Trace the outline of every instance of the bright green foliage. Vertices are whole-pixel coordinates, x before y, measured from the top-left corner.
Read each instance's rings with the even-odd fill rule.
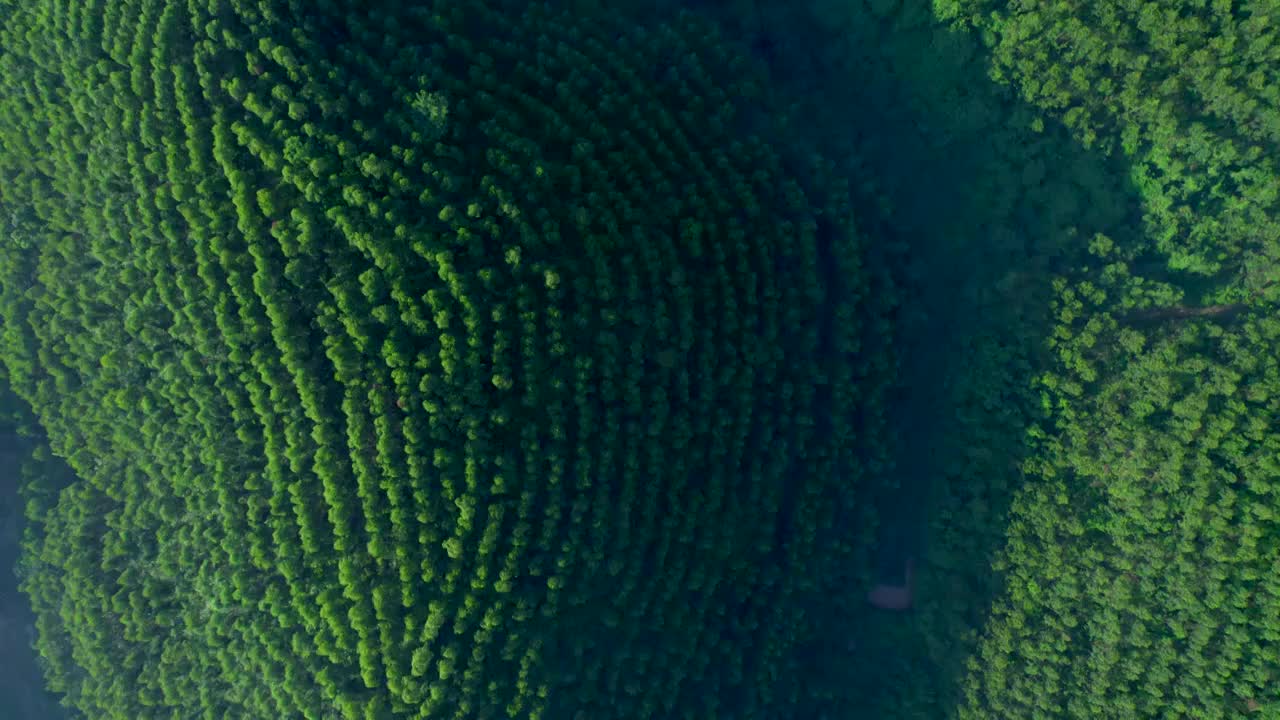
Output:
[[[1014,83],[1026,100],[1060,117],[1088,145],[1120,150],[1133,161],[1131,178],[1143,196],[1147,239],[1170,270],[1198,276],[1203,302],[1233,301],[1260,293],[1260,285],[1280,274],[1280,63],[1280,5],[1273,0],[1106,0],[1081,4],[1035,0],[947,0],[939,4],[945,16],[975,27],[992,43],[993,77]],[[1280,296],[1280,285],[1268,288],[1272,300]]]
[[[46,0],[4,4],[0,62],[0,311],[5,325],[0,357],[61,455],[80,477],[45,516],[26,585],[41,623],[39,644],[53,687],[90,718],[765,718],[799,707],[807,690],[793,649],[820,631],[802,607],[865,564],[852,547],[868,515],[848,490],[860,481],[857,447],[874,447],[890,365],[884,323],[866,323],[860,294],[878,268],[865,269],[846,190],[825,164],[774,149],[738,103],[760,95],[744,65],[692,19],[648,32],[563,14],[539,3],[427,2],[408,4],[315,2]],[[893,302],[879,277],[877,308]]]
[[[1054,327],[1047,343],[1055,356],[1036,382],[1045,419],[1029,432],[1028,485],[1013,500],[1006,546],[997,563],[1007,582],[970,669],[958,717],[1229,718],[1260,711],[1275,700],[1280,677],[1280,464],[1280,370],[1275,349],[1280,345],[1280,219],[1276,72],[1280,65],[1275,4],[1170,2],[1092,4],[969,2],[948,5],[951,17],[964,16],[992,43],[995,77],[1011,82],[1030,102],[1059,117],[1085,142],[1128,157],[1141,206],[1144,233],[1093,236],[1086,261],[1055,283]]]
[[[1162,330],[1141,330],[1119,324],[1080,293],[1065,287],[1060,305],[1065,316],[1074,300],[1088,310],[1060,354],[1073,369],[1044,379],[1044,400],[1056,406],[1056,428],[1046,433],[1030,469],[1035,479],[1015,503],[1008,545],[999,564],[1008,577],[1008,594],[997,604],[988,635],[972,665],[968,702],[958,717],[1166,717],[1227,718],[1273,694],[1280,675],[1280,440],[1274,426],[1280,414],[1280,361],[1265,349],[1280,346],[1280,325],[1273,312],[1248,313],[1229,327],[1202,318]]]

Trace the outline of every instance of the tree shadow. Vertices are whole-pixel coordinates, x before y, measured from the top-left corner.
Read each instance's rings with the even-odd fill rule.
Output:
[[[18,571],[21,539],[26,522],[23,517],[24,502],[19,493],[21,465],[30,453],[33,441],[14,432],[0,419],[0,665],[6,671],[0,678],[0,718],[44,718],[51,720],[67,716],[58,704],[58,697],[46,689],[37,654],[32,647],[35,619],[28,598],[20,593]],[[0,390],[0,396],[6,395],[7,390]],[[0,379],[0,383],[7,383],[7,379]]]
[[[1029,452],[1028,431],[1044,414],[1033,380],[1045,369],[1052,324],[1053,277],[1081,267],[1090,238],[1101,232],[1121,241],[1139,231],[1139,202],[1126,161],[1085,150],[1060,124],[1019,99],[1014,89],[989,80],[987,52],[976,35],[950,30],[935,19],[929,0],[659,0],[658,7],[691,9],[712,18],[765,66],[779,97],[791,102],[792,125],[834,161],[869,168],[888,209],[870,192],[859,197],[860,221],[909,247],[909,262],[900,269],[906,295],[895,319],[901,381],[891,400],[890,424],[896,434],[895,471],[858,491],[881,518],[875,561],[881,580],[900,581],[905,557],[915,556],[918,578],[915,610],[900,615],[872,610],[863,603],[864,586],[814,609],[825,629],[806,651],[808,668],[840,686],[810,717],[847,717],[853,707],[862,718],[949,717],[959,704],[965,668],[1004,580],[991,567],[1005,543],[1011,502],[1025,481],[1021,468]]]

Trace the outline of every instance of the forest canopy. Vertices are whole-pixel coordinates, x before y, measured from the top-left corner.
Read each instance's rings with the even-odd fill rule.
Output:
[[[1266,718],[1280,710],[1280,4],[1272,0],[615,0],[343,2],[339,0],[0,0],[0,381],[0,431],[22,428],[23,555],[18,562],[45,678],[74,718],[395,718],[915,718]],[[914,566],[903,614],[868,608],[864,590],[903,571]]]
[[[893,302],[883,272],[867,265],[847,182],[755,110],[759,80],[706,23],[687,16],[645,31],[536,4],[427,2],[355,13],[335,2],[49,2],[5,8],[0,166],[7,231],[0,249],[3,361],[11,382],[79,480],[31,506],[27,578],[50,686],[88,718],[550,718],[770,716],[801,694],[796,648],[817,632],[803,605],[864,565],[857,535],[834,527],[868,512],[853,497],[891,368],[883,318]]]

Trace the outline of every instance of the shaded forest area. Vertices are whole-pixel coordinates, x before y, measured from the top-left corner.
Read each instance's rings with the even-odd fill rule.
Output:
[[[764,117],[794,135],[794,157],[779,149],[787,172],[812,148],[849,184],[869,282],[894,298],[859,318],[856,333],[892,346],[900,376],[884,400],[887,428],[876,449],[861,447],[865,474],[833,517],[847,524],[848,546],[831,550],[827,578],[787,586],[803,606],[769,641],[785,648],[743,671],[803,678],[796,686],[732,695],[730,708],[790,703],[805,718],[1029,718],[1264,717],[1280,703],[1280,502],[1280,307],[1280,45],[1277,3],[1101,2],[1081,4],[971,0],[627,0],[566,0],[583,17],[617,12],[639,27],[654,27],[685,10],[713,23],[768,77],[767,90],[742,99],[738,117]],[[901,615],[876,611],[860,603],[871,570],[891,582],[908,556],[917,558],[917,607]],[[352,679],[325,691],[369,704],[342,706],[348,717],[383,711],[362,687],[389,641],[361,631]],[[776,587],[772,578],[738,570],[737,587]],[[783,496],[782,515],[810,521],[799,500]],[[245,708],[272,703],[236,686]],[[673,42],[655,65],[672,64],[684,48]],[[336,594],[320,603],[323,614],[348,602]],[[419,655],[400,672],[420,678]],[[897,267],[895,280],[876,279],[884,265]],[[812,592],[843,582],[848,594]],[[290,652],[278,644],[263,669]],[[391,693],[412,700],[411,680]],[[821,558],[820,544],[796,552]]]
[[[18,475],[21,458],[25,450],[20,439],[7,434],[0,436],[0,572],[4,573],[4,583],[0,587],[0,665],[6,669],[0,680],[0,716],[8,718],[53,718],[58,708],[54,696],[45,696],[42,692],[45,683],[36,664],[31,648],[34,638],[34,619],[28,600],[18,593],[16,572],[20,548],[22,504],[18,494]]]
[[[846,679],[844,701],[875,718],[947,718],[957,713],[967,667],[1006,579],[991,566],[1007,539],[1010,505],[1024,482],[1029,428],[1044,415],[1033,381],[1051,362],[1047,342],[1052,332],[1053,277],[1084,263],[1088,239],[1101,232],[1124,238],[1139,231],[1140,204],[1123,159],[1085,150],[1066,128],[987,76],[988,57],[978,38],[935,19],[929,2],[899,3],[713,3],[744,41],[767,50],[759,55],[779,87],[792,89],[793,115],[803,118],[827,154],[858,157],[878,183],[859,208],[909,247],[908,300],[894,323],[902,373],[890,416],[897,435],[892,471],[878,476],[879,571],[888,582],[899,581],[906,556],[922,558],[915,610],[902,616],[877,611],[832,617],[831,645],[817,655],[830,658],[848,641],[856,669]]]
[[[54,694],[45,690],[46,683],[33,651],[36,619],[32,612],[28,598],[21,594],[18,587],[21,560],[21,542],[25,529],[24,500],[19,491],[24,475],[39,473],[47,476],[63,472],[36,465],[33,455],[40,432],[20,410],[19,402],[4,388],[0,388],[0,570],[3,580],[0,584],[0,666],[5,670],[0,676],[0,717],[39,720],[55,720],[67,716]]]
[[[1276,584],[1280,555],[1274,509],[1280,485],[1276,352],[1280,239],[1276,139],[1280,131],[1280,6],[1272,2],[1038,3],[820,0],[789,4],[746,0],[695,3],[737,30],[832,157],[848,151],[879,182],[878,195],[862,198],[864,215],[882,207],[882,224],[909,245],[911,284],[895,327],[902,374],[891,414],[899,439],[879,499],[881,574],[894,582],[906,554],[925,557],[914,614],[870,613],[848,628],[866,661],[846,699],[875,717],[1232,717],[1279,708]]]

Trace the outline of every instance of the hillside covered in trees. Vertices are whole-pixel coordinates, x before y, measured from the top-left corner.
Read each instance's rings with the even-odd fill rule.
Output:
[[[491,0],[346,3],[339,0],[0,1],[0,368],[7,386],[2,421],[21,480],[22,556],[15,563],[49,694],[1,707],[43,708],[60,697],[67,717],[358,720],[469,718],[1234,718],[1280,712],[1280,3],[1175,0],[1062,3],[1000,0]],[[867,587],[915,564],[914,608],[894,614],[866,606]]]

